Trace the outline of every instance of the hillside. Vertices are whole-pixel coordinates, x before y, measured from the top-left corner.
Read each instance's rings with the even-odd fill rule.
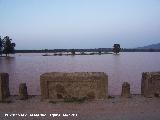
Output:
[[[156,44],[154,44],[142,47],[138,47],[138,49],[160,49],[160,43]]]

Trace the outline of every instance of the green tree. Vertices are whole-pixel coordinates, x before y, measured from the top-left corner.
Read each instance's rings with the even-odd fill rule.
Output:
[[[102,51],[101,49],[98,49],[98,54],[101,55]]]
[[[73,49],[71,49],[71,54],[74,55],[75,55],[75,50]]]
[[[117,54],[118,53],[120,52],[121,48],[120,49],[120,44],[114,44],[113,48],[113,52]]]
[[[4,36],[3,43],[4,50],[3,48],[3,53],[6,54],[7,57],[9,53],[10,55],[10,53],[13,54],[15,49],[14,49],[16,45],[17,44],[10,42],[13,40],[8,37],[10,36],[6,36],[5,38]]]
[[[0,35],[0,55],[2,56],[3,44],[3,42]]]

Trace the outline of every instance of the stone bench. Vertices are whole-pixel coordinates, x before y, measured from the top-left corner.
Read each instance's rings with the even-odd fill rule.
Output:
[[[76,97],[76,98],[87,97],[91,99],[106,99],[104,98],[108,97],[108,77],[105,73],[101,72],[83,72],[67,73],[57,72],[53,72],[51,73],[46,73],[41,75],[40,77],[41,95],[42,99],[62,100],[65,98]]]

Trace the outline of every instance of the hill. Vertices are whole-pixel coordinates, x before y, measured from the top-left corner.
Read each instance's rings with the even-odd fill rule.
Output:
[[[138,47],[137,49],[160,49],[160,43],[156,43],[158,44],[154,44],[142,47]]]

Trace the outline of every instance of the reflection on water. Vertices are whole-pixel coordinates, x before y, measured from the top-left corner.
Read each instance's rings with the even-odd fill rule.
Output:
[[[113,94],[115,95],[120,94],[121,90],[121,84],[125,81],[129,82],[131,85],[131,92],[136,94],[140,93],[141,75],[142,72],[159,71],[160,71],[160,53],[152,53],[154,52],[148,53],[139,52],[135,53],[122,53],[119,55],[111,55],[113,54],[103,55],[81,56],[43,56],[40,54],[17,54],[13,56],[15,57],[10,58],[0,57],[0,72],[8,72],[10,76],[10,90],[11,94],[18,94],[18,87],[20,83],[25,82],[27,83],[28,89],[29,94],[40,94],[40,75],[46,72],[104,72],[108,74],[109,76],[109,94]]]

